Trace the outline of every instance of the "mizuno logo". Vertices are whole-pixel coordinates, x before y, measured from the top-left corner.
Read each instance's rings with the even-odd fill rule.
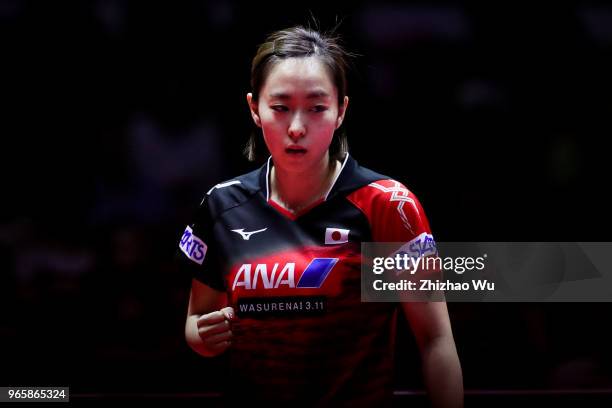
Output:
[[[235,232],[241,235],[244,240],[249,240],[251,236],[252,235],[267,230],[267,228],[264,228],[259,230],[253,231],[249,231],[245,232],[244,229],[237,229],[232,230],[230,231]]]

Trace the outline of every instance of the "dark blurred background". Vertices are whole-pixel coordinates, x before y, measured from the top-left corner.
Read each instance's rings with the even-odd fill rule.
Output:
[[[205,192],[214,184],[255,168],[240,155],[252,127],[245,99],[249,86],[250,59],[268,32],[317,18],[324,29],[339,24],[349,50],[358,53],[349,86],[351,101],[345,124],[353,156],[364,165],[404,182],[422,201],[438,241],[610,241],[609,152],[612,81],[612,5],[579,1],[561,4],[446,2],[435,4],[375,1],[284,3],[217,1],[147,2],[107,0],[59,1],[1,0],[0,5],[1,38],[0,59],[2,104],[0,170],[2,180],[0,233],[0,385],[70,385],[72,393],[195,393],[215,391],[222,380],[224,358],[206,360],[193,353],[184,342],[183,332],[190,278],[179,274],[173,261],[179,237]],[[448,304],[468,390],[559,390],[612,388],[612,337],[608,329],[612,303],[559,304]],[[399,332],[397,390],[422,390],[418,358],[412,337],[405,328]]]

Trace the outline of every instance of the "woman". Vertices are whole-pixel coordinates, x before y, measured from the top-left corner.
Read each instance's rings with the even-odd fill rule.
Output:
[[[360,302],[360,242],[407,242],[431,235],[429,224],[416,197],[400,183],[358,165],[348,154],[345,135],[338,134],[350,102],[346,92],[347,55],[334,37],[298,26],[273,33],[259,48],[252,65],[251,92],[246,97],[254,123],[261,129],[270,157],[262,168],[213,187],[204,197],[194,223],[187,227],[180,244],[184,265],[193,276],[186,326],[186,341],[198,353],[209,358],[229,351],[231,374],[226,395],[231,402],[244,398],[250,403],[258,400],[275,403],[290,402],[307,405],[359,405],[388,404],[392,395],[394,333],[397,316],[397,304]],[[434,406],[461,406],[463,397],[461,372],[445,302],[401,302],[422,355],[425,381]],[[252,137],[248,152],[254,158],[258,141]]]

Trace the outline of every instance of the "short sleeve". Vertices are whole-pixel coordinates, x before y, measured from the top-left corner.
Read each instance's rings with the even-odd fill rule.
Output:
[[[212,217],[208,203],[209,196],[206,195],[196,212],[192,223],[187,225],[178,243],[177,256],[181,273],[185,273],[205,284],[217,290],[222,291],[226,290],[223,275],[222,263],[220,262],[217,244],[214,238],[214,221]]]
[[[409,190],[400,182],[390,179],[386,179],[373,182],[351,194],[349,198],[366,216],[370,225],[373,242],[401,242],[409,245],[416,244],[423,248],[431,248],[426,252],[436,253],[435,244],[429,222],[424,210],[416,195]]]

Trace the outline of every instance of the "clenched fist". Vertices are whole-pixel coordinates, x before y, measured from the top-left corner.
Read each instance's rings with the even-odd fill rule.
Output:
[[[210,357],[216,356],[224,352],[231,344],[232,338],[231,323],[234,318],[234,311],[232,307],[225,307],[224,309],[201,315],[197,320],[197,331],[203,343],[202,350],[203,354]]]

